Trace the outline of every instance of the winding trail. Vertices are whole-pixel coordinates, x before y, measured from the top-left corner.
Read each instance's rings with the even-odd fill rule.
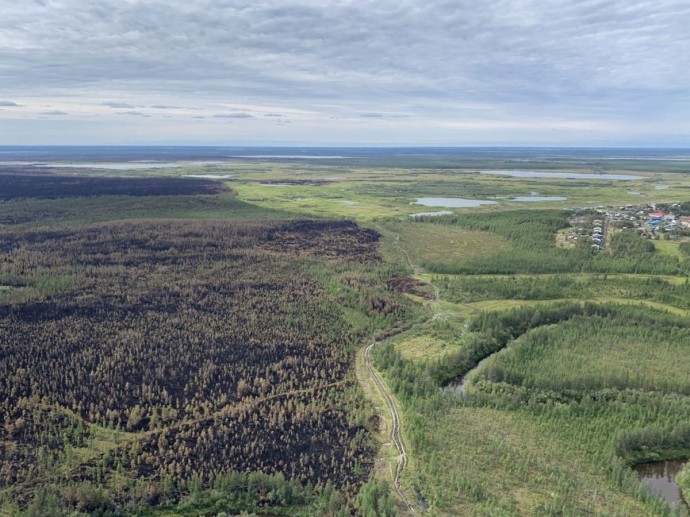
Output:
[[[407,467],[408,459],[401,433],[401,425],[400,416],[394,400],[372,363],[370,353],[373,348],[379,343],[374,340],[364,351],[364,355],[365,363],[370,375],[384,399],[390,411],[392,420],[391,438],[398,452],[399,456],[393,480],[393,484],[397,493],[407,508],[411,515],[416,516],[415,510],[400,483],[400,480],[403,470]]]

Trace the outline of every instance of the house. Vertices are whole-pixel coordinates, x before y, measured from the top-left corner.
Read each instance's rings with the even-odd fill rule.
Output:
[[[661,221],[665,214],[662,212],[650,212],[648,215],[649,222],[653,224],[657,224]]]

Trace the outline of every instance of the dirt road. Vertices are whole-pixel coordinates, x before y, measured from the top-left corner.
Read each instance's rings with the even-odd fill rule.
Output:
[[[371,377],[382,395],[391,414],[392,421],[391,438],[398,452],[399,457],[393,481],[394,487],[400,498],[407,508],[411,515],[416,516],[415,510],[403,489],[400,483],[400,478],[403,471],[406,468],[408,460],[401,434],[401,422],[397,407],[391,395],[387,389],[380,376],[373,366],[370,355],[371,350],[376,346],[377,342],[374,342],[365,349],[364,353],[365,363]]]

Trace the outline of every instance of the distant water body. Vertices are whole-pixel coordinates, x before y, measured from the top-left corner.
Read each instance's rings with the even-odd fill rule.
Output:
[[[542,196],[532,195],[530,196],[520,196],[512,198],[512,201],[525,202],[539,202],[560,201],[566,201],[568,197],[556,196]]]
[[[346,159],[346,156],[330,155],[307,155],[293,154],[273,155],[237,155],[232,158],[260,159],[267,159],[308,160]]]
[[[585,173],[559,172],[545,172],[526,170],[484,170],[478,172],[485,174],[525,178],[550,178],[573,179],[604,180],[638,180],[645,179],[647,176],[637,175],[611,174]]]
[[[443,210],[441,211],[425,212],[421,212],[415,213],[408,215],[411,217],[433,217],[449,215],[453,215],[453,211]]]
[[[495,201],[479,200],[475,199],[455,198],[429,197],[424,197],[420,198],[417,198],[415,202],[410,204],[414,204],[432,207],[466,208],[477,207],[484,205],[493,205],[497,203]]]
[[[641,176],[621,177],[626,175],[539,172],[555,162],[561,169],[571,164],[572,169],[588,169],[598,165],[608,167],[613,161],[620,162],[622,168],[628,166],[622,162],[654,164],[655,169],[667,167],[677,172],[679,162],[690,161],[690,149],[630,149],[571,148],[449,147],[328,147],[226,146],[0,146],[0,164],[15,161],[38,163],[112,163],[146,161],[172,162],[222,162],[236,160],[318,161],[331,166],[355,162],[359,165],[387,167],[431,167],[440,169],[483,170],[488,174],[493,169],[511,169],[511,174],[520,169],[535,169],[530,177],[550,177],[578,179],[637,179]]]
[[[115,170],[145,170],[154,169],[177,168],[183,165],[173,162],[116,162],[110,163],[106,162],[82,163],[57,163],[48,163],[32,164],[28,163],[27,165],[33,165],[37,167],[52,168],[67,168],[90,169]]]

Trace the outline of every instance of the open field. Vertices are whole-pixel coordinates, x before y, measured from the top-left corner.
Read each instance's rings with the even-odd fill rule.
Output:
[[[510,242],[499,236],[485,232],[473,231],[457,227],[444,227],[439,225],[431,224],[394,221],[387,221],[374,226],[387,236],[382,247],[383,253],[392,261],[401,256],[400,250],[404,250],[412,263],[419,264],[425,262],[449,263],[468,258],[479,258],[507,251],[511,246]]]
[[[659,241],[654,241],[654,245],[660,254],[675,257],[682,260],[685,258],[679,247],[680,242],[676,241],[658,240]]]
[[[604,469],[593,467],[584,454],[586,447],[582,443],[572,441],[561,433],[557,423],[545,422],[529,414],[468,406],[448,409],[431,424],[425,426],[429,441],[424,445],[431,451],[438,451],[424,455],[423,460],[427,492],[434,493],[436,515],[512,516],[517,515],[575,515],[647,516],[653,513],[650,507],[621,492],[618,487],[612,486]]]
[[[453,351],[455,347],[451,345],[446,341],[429,336],[416,336],[396,342],[396,349],[400,351],[401,355],[406,359],[414,361],[419,360],[426,360],[432,358],[438,358]]]

